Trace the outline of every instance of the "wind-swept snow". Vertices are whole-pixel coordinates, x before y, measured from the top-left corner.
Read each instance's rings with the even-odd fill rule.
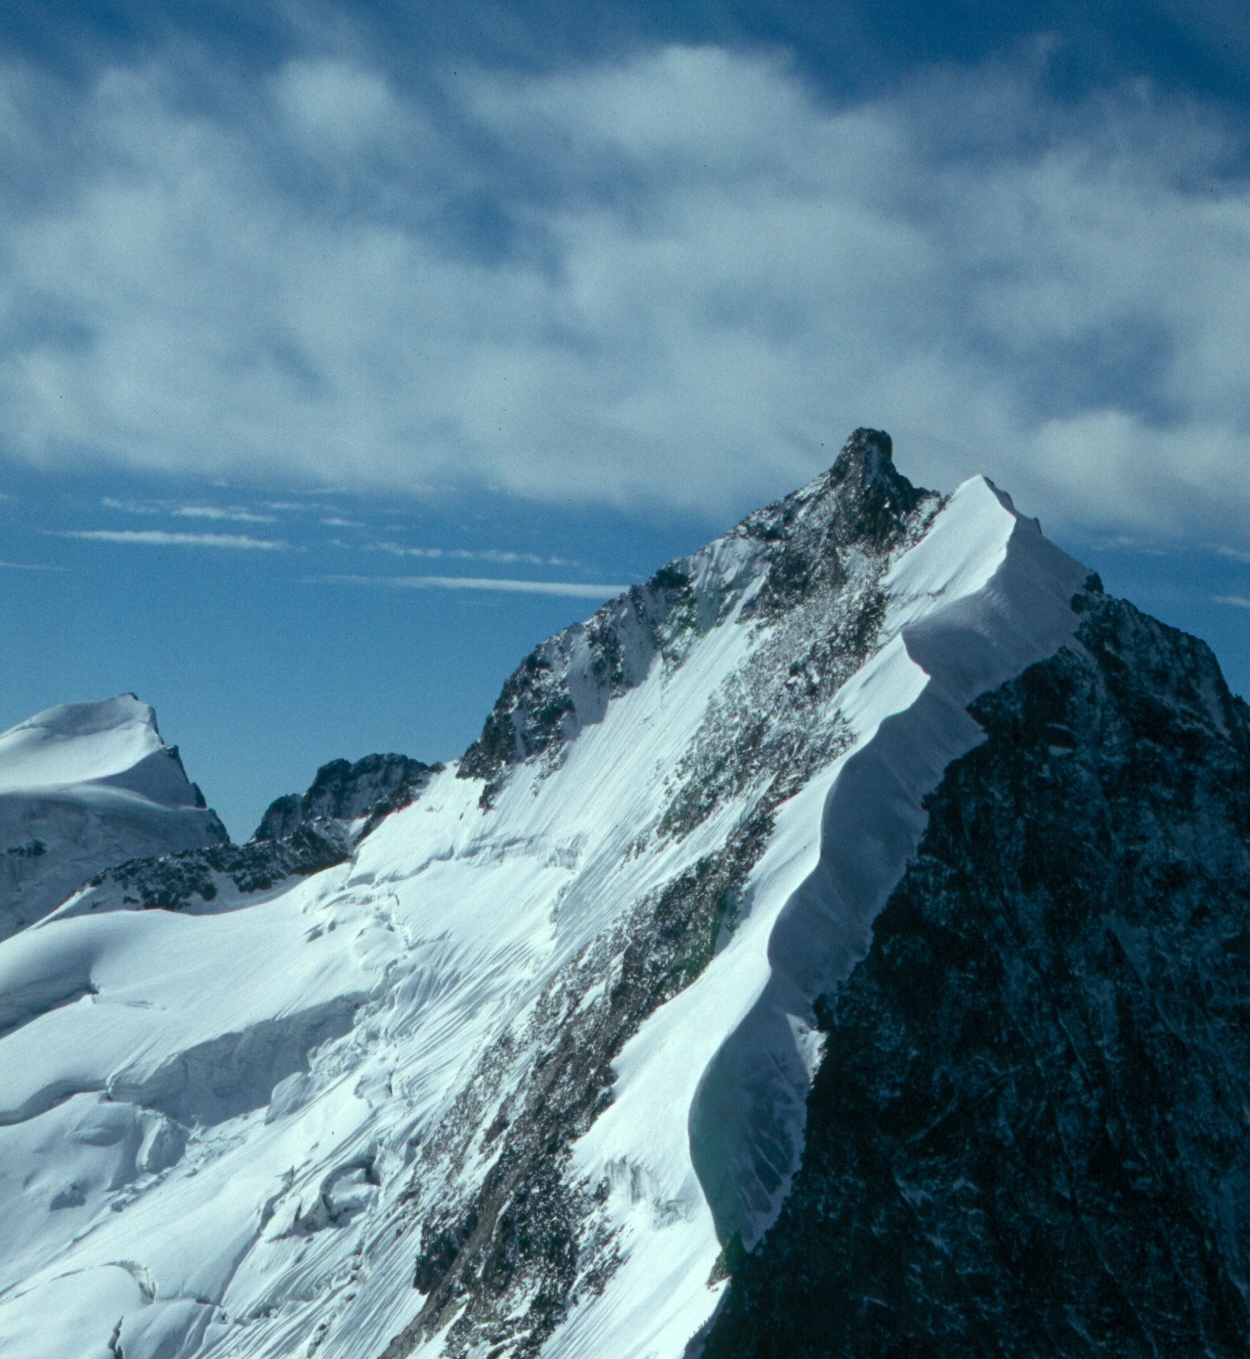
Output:
[[[227,840],[226,832],[183,771],[176,749],[162,742],[151,707],[129,694],[99,702],[63,705],[40,713],[0,735],[0,939],[43,917],[94,873],[131,858],[167,853]]]
[[[436,770],[411,805],[386,817],[344,863],[225,914],[122,910],[49,919],[0,945],[0,1197],[9,1226],[0,1239],[0,1355],[269,1358],[532,1353],[675,1359],[717,1306],[722,1248],[735,1236],[749,1245],[774,1215],[801,1147],[803,1098],[818,1053],[811,1003],[848,971],[924,827],[923,797],[981,734],[964,709],[973,696],[1059,648],[1074,631],[1069,602],[1086,575],[981,478],[940,504],[865,457],[863,483],[883,477],[895,521],[862,529],[831,473],[550,643],[517,674],[469,761],[480,777]],[[842,513],[850,526],[834,543],[822,526]]]

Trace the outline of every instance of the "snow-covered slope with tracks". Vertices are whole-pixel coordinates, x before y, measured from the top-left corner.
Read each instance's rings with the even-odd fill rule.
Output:
[[[0,1355],[381,1359],[413,1354],[680,1357],[723,1291],[725,1247],[750,1246],[776,1213],[802,1146],[803,1097],[818,1051],[811,1004],[865,952],[870,924],[925,829],[921,803],[950,761],[981,739],[966,703],[1069,641],[1085,573],[980,477],[945,499],[910,487],[892,468],[888,438],[860,430],[829,473],[540,647],[509,682],[478,743],[360,841],[347,861],[227,913],[115,910],[55,916],[0,945],[0,1195],[9,1228],[0,1240]]]

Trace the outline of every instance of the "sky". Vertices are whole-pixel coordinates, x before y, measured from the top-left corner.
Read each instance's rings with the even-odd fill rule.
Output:
[[[53,704],[133,691],[146,699],[236,839],[248,836],[271,798],[306,786],[321,762],[390,749],[431,761],[456,757],[475,735],[503,680],[535,642],[824,469],[856,425],[889,429],[903,473],[941,491],[984,471],[1119,594],[1212,643],[1235,690],[1250,693],[1250,33],[1233,0],[994,4],[879,0],[610,3],[53,3],[11,0],[0,17],[0,728]]]

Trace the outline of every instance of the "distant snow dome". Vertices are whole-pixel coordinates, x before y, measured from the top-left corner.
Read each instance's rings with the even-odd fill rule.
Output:
[[[177,751],[161,739],[152,707],[130,693],[98,701],[56,705],[0,734],[0,939],[43,917],[94,874],[123,861],[223,842],[228,838],[217,816],[206,808],[199,788],[187,778]]]
[[[0,793],[19,788],[47,787],[98,780],[122,773],[156,751],[168,749],[160,737],[153,708],[130,693],[104,700],[60,705],[46,710],[14,726],[0,736]]]

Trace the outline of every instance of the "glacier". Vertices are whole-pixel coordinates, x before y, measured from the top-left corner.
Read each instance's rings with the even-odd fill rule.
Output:
[[[913,857],[928,824],[924,803],[950,765],[984,740],[968,704],[1072,643],[1089,574],[981,476],[945,496],[915,489],[894,470],[888,436],[861,429],[822,476],[543,644],[522,664],[463,760],[413,772],[396,806],[346,798],[330,854],[244,881],[194,797],[169,783],[171,758],[138,705],[124,723],[44,715],[0,738],[0,789],[40,806],[104,807],[98,799],[132,798],[189,828],[145,851],[111,845],[97,863],[65,831],[57,874],[0,950],[0,1356],[121,1359],[548,1355],[647,1359],[683,1356],[718,1310],[732,1265],[774,1222],[803,1155],[805,1102],[823,1043],[815,1007],[867,953],[873,921]],[[105,869],[146,854],[188,885],[157,910]],[[298,834],[302,803],[274,818],[274,834]]]

